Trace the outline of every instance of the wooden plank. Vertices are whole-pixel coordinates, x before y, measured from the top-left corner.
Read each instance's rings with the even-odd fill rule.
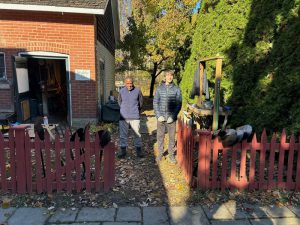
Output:
[[[190,174],[191,158],[191,151],[190,134],[190,130],[188,126],[186,126],[187,131],[186,142],[187,142],[186,145],[186,151],[187,155],[186,162],[186,180],[188,184],[190,184],[190,180],[191,174]]]
[[[76,135],[75,140],[75,163],[76,179],[76,191],[79,192],[81,191],[81,163],[82,163],[80,155],[80,146],[79,139],[78,135]]]
[[[296,149],[297,151],[297,164],[296,179],[296,184],[295,191],[300,191],[300,137],[299,135],[297,147]]]
[[[179,166],[182,167],[183,159],[183,154],[182,150],[183,152],[182,136],[182,130],[183,122],[180,118],[177,123],[178,124],[177,127],[178,128],[177,133],[177,153],[176,155],[178,163]]]
[[[9,130],[9,148],[10,166],[11,184],[11,188],[13,193],[16,193],[16,166],[15,149],[15,142],[14,131],[11,127]]]
[[[279,154],[278,175],[278,187],[280,188],[284,188],[285,186],[285,182],[283,180],[284,163],[285,151],[285,146],[284,146],[286,143],[286,133],[284,129],[281,135],[280,142]]]
[[[224,191],[227,186],[227,153],[228,149],[227,148],[223,148],[222,153],[223,156],[222,161],[221,179],[221,190]]]
[[[55,180],[57,184],[56,190],[58,191],[56,192],[61,192],[62,190],[62,185],[61,181],[62,175],[62,168],[61,161],[62,163],[61,154],[61,146],[60,139],[59,135],[55,135],[55,152],[56,158],[55,156],[56,161],[55,163],[56,169],[56,173]]]
[[[100,191],[100,175],[101,161],[102,160],[100,156],[100,151],[102,151],[102,149],[98,147],[100,146],[99,137],[100,136],[96,135],[95,142],[94,141],[95,158],[95,191],[98,192]]]
[[[239,183],[237,179],[237,173],[236,175],[237,167],[237,151],[241,149],[241,145],[242,144],[238,143],[234,145],[232,149],[232,159],[231,163],[230,178],[229,177],[230,183],[230,189],[233,190],[237,188],[239,188]]]
[[[65,164],[66,170],[66,175],[67,191],[70,192],[71,192],[72,188],[72,173],[71,175],[72,166],[71,153],[72,149],[70,145],[70,134],[68,129],[66,129],[65,132],[65,144],[66,162],[66,166]]]
[[[287,184],[286,186],[288,190],[290,190],[294,189],[293,181],[292,177],[293,173],[293,165],[294,157],[295,141],[295,137],[293,134],[290,139],[289,153],[288,160],[287,180]]]
[[[211,187],[210,176],[210,165],[211,149],[211,141],[212,135],[208,135],[210,136],[206,136],[206,140],[205,157],[205,185],[206,189],[210,188]]]
[[[90,139],[89,131],[90,130],[86,129],[85,136],[85,142],[84,147],[85,151],[84,156],[85,154],[85,169],[86,167],[85,176],[85,187],[87,192],[90,192],[91,190],[91,169],[90,152],[90,144],[91,146]],[[98,133],[94,134],[98,136]]]
[[[198,105],[200,105],[201,106],[203,101],[202,97],[203,93],[203,78],[205,67],[205,62],[199,62],[199,92]]]
[[[209,57],[200,59],[199,62],[204,62],[218,59],[224,59],[224,57],[222,56],[215,56],[213,57]]]
[[[5,192],[8,190],[7,187],[6,169],[6,164],[5,155],[6,151],[4,149],[4,139],[2,134],[0,131],[0,169],[1,173],[0,176],[0,180],[1,190]]]
[[[257,141],[256,134],[254,134],[251,144],[250,160],[249,177],[249,188],[250,190],[254,190],[255,188],[255,183],[254,185],[255,179],[255,167],[256,153]]]
[[[199,134],[199,139],[198,156],[198,169],[197,173],[198,181],[198,188],[202,189],[203,191],[205,188],[205,183],[206,179],[205,174],[205,166],[206,160],[205,160],[206,142],[206,134],[205,134],[200,131]]]
[[[218,175],[217,173],[218,169],[217,164],[218,166],[218,149],[217,145],[218,141],[218,138],[215,138],[213,142],[213,146],[212,147],[213,151],[212,166],[212,188],[215,189],[217,188],[217,181]]]
[[[246,171],[247,164],[246,166],[247,158],[247,151],[249,148],[249,144],[248,146],[247,140],[243,140],[242,145],[241,155],[240,170],[240,180],[242,183],[242,187],[244,188],[240,188],[240,190],[248,188],[248,183]]]
[[[31,165],[32,167],[31,156],[30,139],[28,132],[26,132],[25,135],[25,141],[24,150],[25,158],[26,174],[26,189],[28,193],[32,193],[32,174]]]
[[[264,128],[261,138],[260,156],[259,163],[259,190],[262,190],[266,188],[264,175],[265,171],[265,160],[266,148],[267,138],[266,131]]]
[[[221,80],[222,64],[222,59],[220,58],[218,58],[216,62],[215,84],[214,99],[213,117],[213,121],[212,130],[217,130],[218,128],[219,111],[220,101],[220,84]]]
[[[16,163],[17,161],[16,168],[16,176],[17,188],[17,192],[18,194],[22,194],[26,193],[26,172],[25,155],[25,147],[24,149],[25,143],[25,128],[21,127],[16,127],[18,128],[13,128],[15,131],[15,139],[16,159]]]
[[[49,133],[45,132],[45,137],[44,141],[45,147],[45,163],[46,169],[45,167],[46,177],[46,188],[48,193],[51,193],[52,191],[52,182],[51,165],[51,159],[50,142],[50,138]]]
[[[277,134],[273,133],[270,146],[269,166],[268,171],[268,189],[272,189],[276,187],[276,183],[274,181],[274,170],[275,156],[275,152],[279,147],[277,143],[276,142],[276,135]]]
[[[42,152],[40,145],[40,141],[39,137],[37,133],[35,133],[35,137],[34,142],[35,150],[36,172],[36,187],[37,193],[41,193],[43,192],[42,183],[42,172],[44,168],[43,167],[41,157],[43,157]]]
[[[194,154],[194,136],[193,136],[191,127],[189,125],[189,129],[190,143],[190,153],[189,162],[190,160],[189,165],[189,183],[188,183],[190,187],[192,185],[193,171]]]

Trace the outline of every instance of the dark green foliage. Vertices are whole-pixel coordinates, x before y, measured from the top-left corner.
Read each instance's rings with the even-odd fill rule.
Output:
[[[197,26],[193,40],[191,56],[186,64],[181,85],[185,101],[189,101],[188,94],[191,88],[193,75],[196,68],[197,59],[215,55],[218,53],[224,57],[221,87],[224,94],[225,104],[233,107],[233,114],[230,119],[230,125],[234,127],[245,124],[251,124],[259,133],[264,127],[269,131],[280,131],[284,128],[293,133],[300,131],[300,37],[299,0],[247,0],[243,1],[225,0],[213,1],[207,0],[202,2],[200,13],[197,20]],[[210,64],[207,71],[211,81],[213,81],[213,68]]]

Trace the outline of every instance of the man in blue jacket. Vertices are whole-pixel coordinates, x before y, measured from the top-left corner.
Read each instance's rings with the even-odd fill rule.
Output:
[[[142,150],[141,151],[142,143],[140,131],[140,113],[143,103],[143,97],[140,89],[135,87],[133,83],[133,79],[128,76],[125,80],[125,87],[121,89],[118,98],[118,102],[120,106],[120,119],[119,123],[120,137],[120,150],[117,155],[118,158],[124,158],[126,155],[126,149],[128,145],[128,134],[129,126],[131,127],[134,133],[134,144],[136,149],[136,153],[139,158],[143,157]]]
[[[169,161],[174,164],[177,162],[174,155],[175,142],[176,124],[177,116],[181,108],[182,102],[182,97],[180,88],[173,83],[174,70],[169,70],[165,72],[165,80],[157,89],[154,97],[153,104],[154,110],[157,120],[157,135],[158,149],[159,153],[156,159],[157,162],[160,162],[162,158],[164,150],[164,144],[165,130],[167,130],[169,136],[168,151],[169,157]]]

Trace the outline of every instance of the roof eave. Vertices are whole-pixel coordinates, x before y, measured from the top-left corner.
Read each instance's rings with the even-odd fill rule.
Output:
[[[84,14],[104,15],[105,10],[104,9],[86,8],[65,7],[50,6],[42,5],[32,5],[16,4],[12,4],[0,3],[0,9],[13,10],[17,10],[34,11],[53,12],[75,13]]]

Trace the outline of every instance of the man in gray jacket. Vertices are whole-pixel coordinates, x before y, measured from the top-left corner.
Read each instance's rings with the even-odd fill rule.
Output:
[[[120,137],[120,150],[117,156],[118,158],[122,158],[126,156],[126,149],[128,145],[128,134],[129,126],[131,127],[134,133],[134,144],[136,148],[136,153],[139,158],[143,157],[142,150],[142,143],[140,131],[140,114],[143,103],[143,97],[140,89],[135,87],[133,83],[133,79],[128,76],[125,80],[125,87],[121,89],[118,98],[118,102],[120,106],[120,119],[119,123]]]
[[[180,88],[173,83],[174,70],[169,70],[165,72],[165,80],[157,89],[154,97],[153,104],[154,110],[157,120],[157,135],[158,149],[159,153],[156,159],[157,162],[160,162],[162,158],[164,150],[164,144],[165,130],[167,130],[169,136],[168,151],[169,157],[169,161],[175,165],[176,161],[174,154],[175,142],[176,124],[177,116],[181,108],[182,102],[182,97]]]

